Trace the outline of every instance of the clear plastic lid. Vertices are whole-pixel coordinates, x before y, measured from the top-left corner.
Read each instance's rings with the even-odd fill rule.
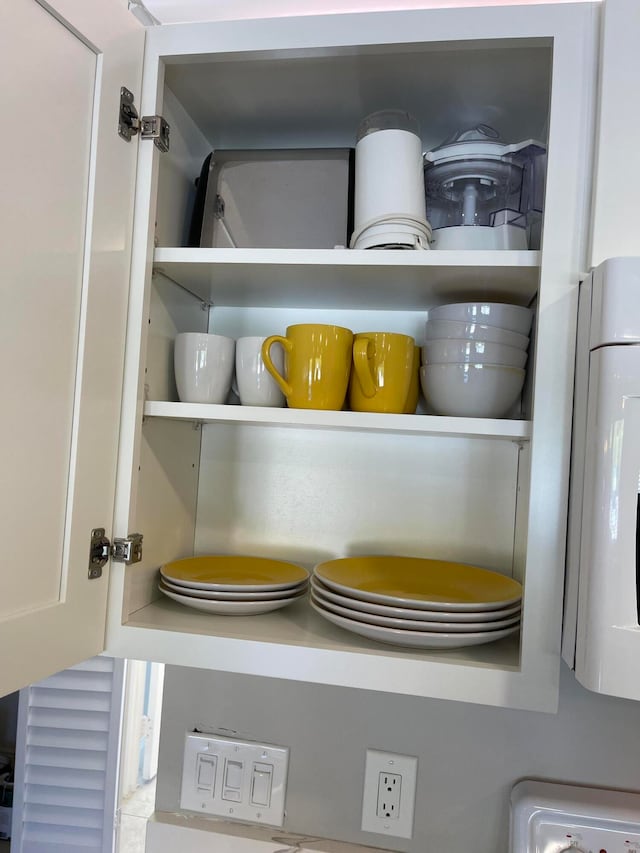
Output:
[[[382,110],[369,115],[362,120],[359,127],[357,137],[357,141],[359,141],[368,135],[383,130],[390,130],[390,129],[407,131],[419,136],[420,134],[419,125],[416,119],[405,111],[399,110]]]

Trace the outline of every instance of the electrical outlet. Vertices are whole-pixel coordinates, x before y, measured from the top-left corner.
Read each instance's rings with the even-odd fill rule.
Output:
[[[395,820],[399,820],[402,783],[402,777],[400,774],[388,773],[383,771],[379,773],[378,784],[378,796],[376,814],[378,818],[387,818]]]
[[[364,780],[362,818],[361,830],[402,838],[412,838],[413,823],[417,774],[417,757],[397,755],[374,750],[367,750]]]

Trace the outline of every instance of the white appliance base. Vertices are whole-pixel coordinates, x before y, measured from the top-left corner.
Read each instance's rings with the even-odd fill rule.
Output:
[[[495,227],[487,226],[456,226],[434,229],[431,246],[432,249],[441,250],[527,250],[527,235],[524,229],[511,225],[500,225]]]
[[[511,793],[511,832],[510,853],[549,853],[603,851],[610,853],[632,853],[640,850],[640,794],[525,780],[517,784]]]

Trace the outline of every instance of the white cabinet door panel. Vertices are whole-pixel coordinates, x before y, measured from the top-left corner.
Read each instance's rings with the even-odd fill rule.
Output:
[[[77,0],[60,0],[46,5],[30,0],[1,4],[0,111],[4,118],[0,175],[0,288],[2,303],[0,318],[2,489],[0,493],[0,643],[11,651],[0,670],[0,694],[13,690],[103,650],[108,571],[98,581],[88,579],[90,529],[103,526],[111,533],[129,267],[132,201],[137,142],[128,144],[117,136],[117,119],[120,85],[139,91],[144,30],[117,0],[101,0],[87,5]]]

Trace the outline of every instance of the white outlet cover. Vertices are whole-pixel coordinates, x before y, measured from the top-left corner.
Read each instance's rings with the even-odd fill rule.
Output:
[[[284,747],[237,740],[214,735],[187,733],[185,741],[180,807],[190,811],[221,816],[233,820],[240,820],[277,826],[283,826],[289,749]]]
[[[395,837],[411,839],[413,833],[413,825],[418,761],[417,757],[394,754],[371,749],[367,749],[364,780],[361,830]],[[396,818],[378,815],[379,790],[381,775],[386,773],[401,776],[401,783],[398,813]]]

